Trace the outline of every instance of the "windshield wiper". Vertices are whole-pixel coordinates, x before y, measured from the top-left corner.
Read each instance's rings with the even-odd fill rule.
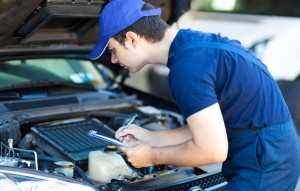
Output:
[[[0,92],[2,90],[9,90],[23,88],[36,87],[53,86],[51,85],[59,86],[63,86],[76,88],[88,90],[96,90],[96,88],[92,85],[86,83],[82,84],[79,84],[72,82],[64,80],[38,80],[36,81],[32,81],[21,83],[15,84],[8,86],[0,88]]]
[[[20,99],[21,98],[19,94],[14,92],[11,93],[7,92],[9,93],[4,93],[0,92],[0,100],[7,100],[5,99],[11,100]]]

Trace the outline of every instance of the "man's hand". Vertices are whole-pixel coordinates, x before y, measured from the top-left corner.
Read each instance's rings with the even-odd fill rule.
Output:
[[[152,147],[141,141],[135,141],[135,146],[130,148],[118,147],[119,149],[120,150],[126,154],[127,158],[127,159],[133,166],[137,168],[146,167],[153,165],[154,161],[153,160],[153,156],[151,151],[152,149]]]
[[[145,167],[150,166],[153,164],[151,152],[152,147],[146,143],[146,142],[150,140],[151,135],[151,131],[142,128],[136,125],[132,124],[126,129],[123,127],[119,128],[116,133],[115,137],[120,140],[126,145],[130,148],[118,147],[121,151],[125,153],[127,157],[127,159],[131,164],[137,168]]]
[[[145,129],[133,124],[132,124],[126,129],[123,127],[119,128],[117,131],[115,135],[115,137],[126,144],[131,144],[137,141],[148,142],[150,137],[151,131]],[[127,145],[129,146],[131,145]]]

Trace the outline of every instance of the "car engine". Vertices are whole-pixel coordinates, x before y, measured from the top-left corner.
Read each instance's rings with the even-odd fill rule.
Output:
[[[199,175],[207,176],[207,171],[199,168],[184,168],[167,165],[154,165],[143,168],[135,168],[127,161],[126,157],[115,145],[110,143],[105,140],[89,136],[88,132],[93,131],[101,135],[115,140],[115,133],[117,129],[127,124],[130,119],[133,115],[138,115],[133,123],[153,131],[170,129],[185,125],[182,116],[170,110],[161,109],[143,103],[134,96],[124,96],[111,100],[100,98],[98,93],[82,93],[84,94],[75,97],[80,102],[75,104],[70,103],[74,97],[67,96],[18,101],[3,101],[0,105],[0,109],[3,113],[0,117],[0,136],[1,146],[0,165],[21,169],[27,169],[33,171],[37,171],[88,183],[99,188],[99,190],[148,190],[159,190],[157,186],[161,184],[166,186],[171,182],[189,179],[191,181],[199,181]],[[212,175],[214,180],[211,184],[223,183],[224,179],[220,173]],[[66,105],[62,108],[62,102]]]
[[[94,138],[87,135],[88,131],[93,130],[102,135],[113,138],[116,130],[126,123],[132,113],[137,113],[139,116],[135,123],[146,127],[150,129],[153,127],[170,128],[181,123],[180,119],[170,112],[158,110],[152,107],[128,107],[124,108],[116,108],[111,111],[110,110],[89,112],[89,116],[80,117],[64,118],[58,120],[33,122],[29,122],[21,125],[17,120],[12,120],[6,115],[2,115],[0,127],[1,147],[0,165],[11,166],[19,168],[28,168],[77,179],[81,179],[96,185],[101,185],[105,183],[118,182],[132,182],[137,181],[157,172],[170,169],[168,166],[158,167],[152,167],[141,169],[136,169],[126,162],[125,156],[118,152],[117,148],[105,141]]]

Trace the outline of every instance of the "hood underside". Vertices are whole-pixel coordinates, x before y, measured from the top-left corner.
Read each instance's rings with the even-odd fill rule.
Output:
[[[99,14],[107,1],[103,0],[32,0],[28,1],[12,0],[0,0],[0,49],[8,49],[24,47],[48,47],[56,44],[77,46],[92,45],[98,40],[98,20]],[[145,0],[155,6],[162,8],[162,18],[170,24],[174,21],[189,8],[190,1],[170,0]]]

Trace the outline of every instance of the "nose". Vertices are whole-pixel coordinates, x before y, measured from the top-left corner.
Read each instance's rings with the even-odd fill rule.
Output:
[[[111,61],[113,64],[117,64],[118,62],[118,60],[114,54],[111,54]]]

